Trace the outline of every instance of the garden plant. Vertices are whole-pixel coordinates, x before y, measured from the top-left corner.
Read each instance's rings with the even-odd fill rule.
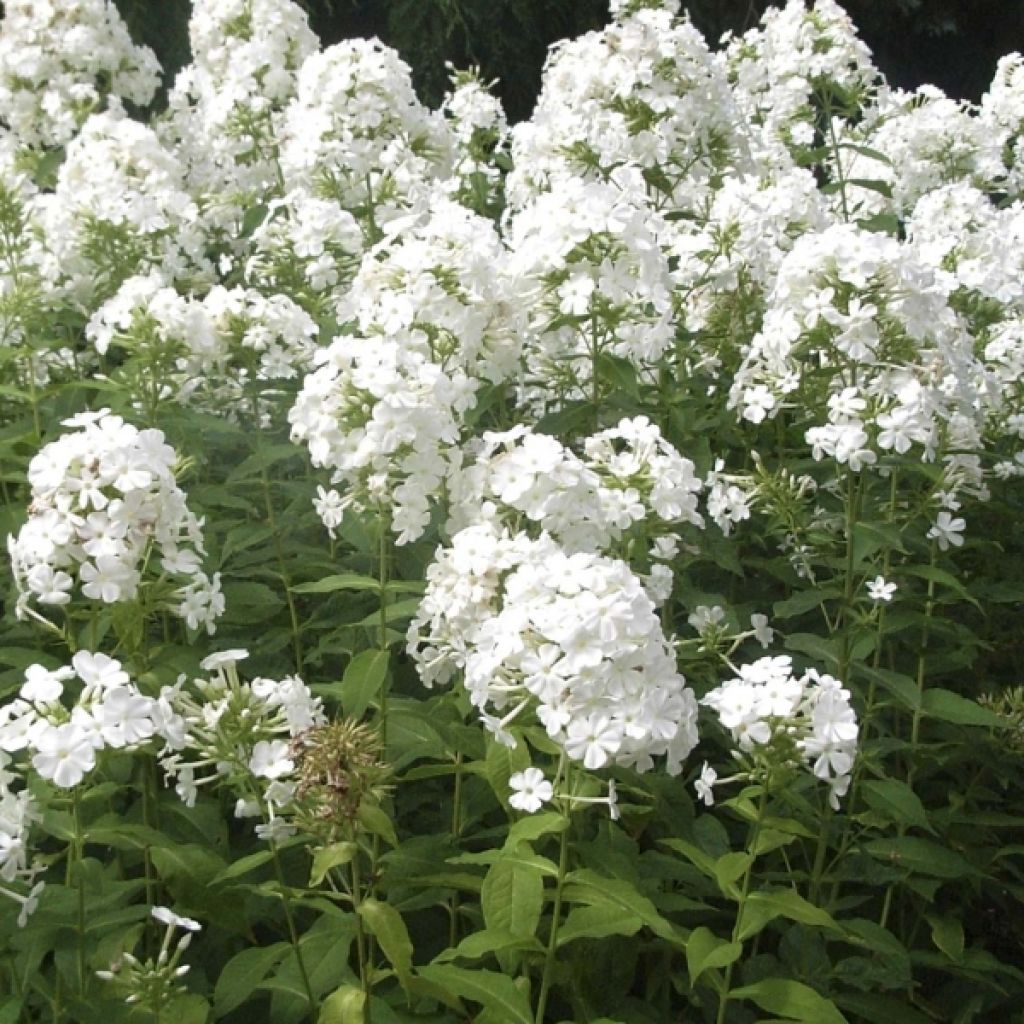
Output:
[[[791,0],[744,34],[708,43],[671,0],[613,0],[608,27],[552,47],[534,114],[514,127],[475,70],[451,70],[451,91],[437,110],[420,103],[403,60],[375,39],[322,47],[291,0],[193,0],[190,62],[155,103],[161,70],[107,0],[6,0],[0,36],[0,527],[9,561],[0,591],[0,1024],[244,1024],[669,1024],[951,1024],[1024,1023],[1024,659],[1019,621],[1024,599],[1024,59],[1005,57],[980,105],[889,87],[836,2]]]

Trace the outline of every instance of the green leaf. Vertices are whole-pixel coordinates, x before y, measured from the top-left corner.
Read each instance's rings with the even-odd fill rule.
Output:
[[[750,893],[745,904],[738,938],[742,941],[753,936],[763,929],[766,924],[777,917],[784,917],[802,924],[838,930],[838,926],[829,913],[811,903],[791,889],[760,890]]]
[[[923,804],[908,784],[898,780],[870,780],[861,785],[861,794],[866,804],[874,810],[884,815],[890,820],[899,824],[918,827],[934,833]]]
[[[364,802],[359,807],[358,816],[360,824],[371,834],[379,836],[387,842],[390,846],[395,847],[399,845],[397,837],[391,818],[378,806]]]
[[[509,779],[512,774],[522,771],[530,766],[530,755],[524,743],[520,742],[516,747],[510,748],[500,743],[491,741],[488,745],[485,762],[485,776],[495,795],[505,808],[509,809],[508,800],[510,794]]]
[[[725,967],[738,960],[742,953],[742,942],[730,942],[716,936],[706,927],[702,926],[691,932],[686,944],[686,959],[691,985],[695,985],[705,970]]]
[[[931,582],[938,583],[954,592],[958,597],[969,602],[980,611],[982,607],[979,603],[958,578],[947,570],[931,565],[924,565],[920,566],[908,566],[903,571],[910,575],[914,575]]]
[[[352,718],[361,718],[369,705],[378,697],[387,674],[389,662],[389,651],[376,649],[361,652],[353,657],[346,668],[341,685],[341,699],[342,707],[346,715]]]
[[[736,892],[735,882],[743,876],[752,862],[751,854],[744,852],[731,852],[722,856],[715,862],[714,871],[715,877],[724,895],[733,897]]]
[[[962,924],[954,918],[934,915],[925,915],[931,927],[931,936],[935,946],[953,961],[959,961],[963,959],[965,944],[965,938]]]
[[[291,589],[293,593],[314,594],[330,593],[339,591],[368,590],[378,591],[380,587],[379,581],[372,577],[351,573],[326,576],[318,581],[294,585]]]
[[[521,950],[528,950],[542,952],[544,948],[535,937],[525,938],[506,932],[487,929],[467,936],[453,949],[446,949],[436,957],[434,962],[445,962],[458,958],[479,959],[494,953]]]
[[[489,867],[481,889],[481,906],[487,928],[507,932],[522,938],[532,937],[536,931],[543,905],[543,876],[533,865],[504,856]]]
[[[922,712],[929,717],[954,724],[1003,729],[1012,727],[1012,723],[973,701],[947,690],[941,689],[930,689],[925,691],[922,697]]]
[[[633,936],[644,924],[639,916],[624,907],[612,905],[575,906],[559,927],[557,937],[557,946],[561,947],[577,939],[586,938],[603,938],[613,935]]]
[[[521,842],[531,842],[545,835],[564,831],[569,826],[569,819],[560,813],[551,811],[529,815],[514,823],[509,829],[506,846],[515,847]]]
[[[951,879],[977,875],[976,869],[961,855],[935,842],[921,838],[905,836],[876,840],[866,843],[864,848],[872,856],[905,870],[938,878]]]
[[[858,671],[870,682],[880,686],[895,697],[907,708],[911,710],[917,709],[920,705],[921,696],[915,680],[909,676],[894,671],[862,665]]]
[[[337,989],[322,1002],[317,1024],[364,1024],[366,995],[363,990],[353,985],[347,984]]]
[[[218,885],[222,883],[242,876],[269,862],[273,859],[273,852],[269,850],[260,850],[235,861],[213,878],[209,884]]]
[[[844,1008],[873,1024],[933,1024],[933,1018],[924,1014],[907,1003],[906,998],[893,997],[870,993],[855,992],[837,995],[836,1000]]]
[[[818,607],[828,600],[837,598],[841,596],[841,592],[838,588],[832,587],[816,588],[811,587],[799,592],[784,600],[778,601],[773,604],[773,617],[780,620],[796,617]]]
[[[160,1013],[161,1024],[205,1024],[208,1018],[210,1009],[209,1004],[203,996],[193,993],[176,996]]]
[[[660,937],[678,947],[684,946],[682,938],[673,927],[657,910],[652,902],[638,891],[632,884],[622,879],[604,877],[587,869],[579,869],[568,876],[568,883],[563,891],[564,900],[570,903],[581,903],[592,906],[611,905],[631,912],[640,917],[644,924]]]
[[[245,948],[226,963],[221,971],[214,990],[214,1015],[219,1018],[241,1005],[252,995],[255,989],[290,949],[289,944],[281,942],[268,946]]]
[[[404,921],[400,913],[394,907],[370,897],[362,901],[357,909],[359,915],[375,937],[382,951],[395,970],[403,987],[408,989],[412,974],[413,947]]]
[[[355,842],[345,841],[330,844],[315,850],[311,868],[309,886],[319,886],[332,868],[348,864],[358,851],[358,846]]]
[[[831,1000],[827,999],[811,988],[799,982],[783,979],[771,978],[734,990],[730,995],[730,999],[749,999],[763,1009],[791,1020],[803,1021],[807,1024],[848,1024],[847,1020]]]
[[[427,981],[437,985],[456,996],[480,1004],[493,1015],[492,1019],[503,1024],[533,1024],[533,1015],[527,995],[508,976],[487,970],[469,970],[446,964],[429,964],[418,969],[418,974]]]

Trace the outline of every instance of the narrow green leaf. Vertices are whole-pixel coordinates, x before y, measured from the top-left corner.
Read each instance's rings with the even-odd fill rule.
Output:
[[[408,987],[412,974],[413,947],[404,921],[400,913],[393,907],[371,897],[362,901],[357,909],[359,915],[375,937],[382,951],[395,970],[404,989]]]
[[[775,978],[771,978],[734,990],[730,995],[730,999],[748,999],[767,1011],[789,1019],[814,1024],[848,1024],[847,1020],[831,1000],[827,999],[808,986],[796,981]]]
[[[326,576],[318,581],[294,585],[291,589],[293,593],[314,594],[330,593],[340,591],[363,590],[380,590],[379,581],[372,577],[351,573]]]
[[[613,905],[627,910],[639,916],[645,925],[660,937],[677,947],[684,946],[683,940],[670,923],[658,912],[653,903],[630,883],[622,879],[608,878],[587,869],[581,869],[570,873],[564,892],[566,902],[593,905]]]
[[[909,826],[918,827],[934,833],[923,804],[910,787],[904,782],[897,780],[870,780],[861,785],[861,794],[866,804],[874,810],[884,815],[891,821]]]
[[[558,948],[580,938],[602,938],[613,935],[633,936],[644,924],[639,916],[624,907],[611,905],[574,906],[558,930],[557,942]]]
[[[904,836],[876,840],[866,843],[864,848],[869,854],[894,866],[911,872],[939,878],[952,879],[976,875],[976,869],[961,855],[935,842],[917,837]]]
[[[533,1015],[527,995],[508,976],[487,970],[468,970],[447,964],[429,964],[418,969],[418,974],[426,980],[441,987],[456,996],[480,1004],[493,1015],[493,1020],[506,1024],[533,1024]]]
[[[330,844],[315,850],[311,868],[309,886],[319,886],[332,868],[348,864],[359,850],[356,842],[344,841]]]
[[[838,588],[832,587],[818,588],[810,587],[783,600],[775,602],[773,606],[773,618],[781,620],[796,617],[820,606],[828,600],[837,598],[841,596],[841,592]]]
[[[569,819],[565,816],[557,812],[544,812],[527,816],[516,822],[510,827],[506,842],[506,846],[515,846],[522,842],[531,842],[545,835],[564,831],[568,827]]]
[[[234,861],[225,869],[217,874],[211,881],[210,885],[218,885],[242,876],[269,862],[274,858],[271,850],[260,850]]]
[[[838,930],[838,926],[834,919],[825,910],[814,905],[791,889],[772,889],[755,891],[749,894],[744,910],[738,938],[743,941],[761,931],[767,923],[780,916],[802,924]]]
[[[364,990],[346,983],[329,995],[322,1004],[318,1018],[318,1024],[364,1024],[366,996]]]
[[[487,928],[510,933],[518,937],[527,938],[535,934],[543,906],[543,876],[533,865],[502,857],[489,867],[481,889],[481,906]]]
[[[389,663],[389,651],[376,649],[361,652],[353,657],[346,668],[341,685],[341,699],[342,707],[346,715],[352,718],[361,718],[370,704],[379,697],[382,685],[386,677]]]
[[[244,949],[229,960],[220,973],[214,991],[214,1015],[219,1018],[241,1005],[252,995],[255,989],[291,948],[285,943],[276,943],[269,946],[258,946]]]
[[[692,931],[686,943],[686,959],[691,985],[695,985],[700,977],[706,970],[725,967],[738,960],[742,952],[742,943],[729,941],[715,936],[707,927],[701,926]]]
[[[929,689],[924,692],[922,699],[922,711],[929,717],[954,724],[1003,729],[1012,727],[1012,723],[973,701],[947,690],[941,689]]]
[[[723,893],[728,896],[732,896],[735,890],[735,882],[742,877],[752,862],[751,854],[744,852],[730,852],[719,858],[715,863],[715,877]]]
[[[359,806],[358,817],[361,825],[372,834],[380,836],[392,847],[398,847],[398,839],[392,822],[389,816],[378,806],[364,802]]]
[[[456,958],[479,959],[494,953],[522,950],[542,952],[544,948],[535,937],[525,938],[506,932],[488,929],[468,935],[453,949],[446,949],[435,958],[434,963],[447,962]]]

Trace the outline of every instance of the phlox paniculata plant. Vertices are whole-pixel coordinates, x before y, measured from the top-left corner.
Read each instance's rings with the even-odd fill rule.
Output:
[[[295,98],[285,111],[279,160],[286,189],[300,188],[336,202],[357,217],[369,241],[376,241],[390,220],[396,219],[431,180],[445,175],[451,160],[451,139],[441,114],[423,107],[412,88],[410,68],[394,52],[376,40],[353,40],[339,43],[309,57],[299,70]]]
[[[143,107],[153,98],[159,79],[159,65],[151,49],[135,45],[115,5],[109,0],[11,0],[4,5],[3,31],[0,35],[0,106],[5,124],[25,147],[55,147],[69,143],[85,119],[100,108],[108,98],[126,100]]]
[[[126,360],[115,371],[116,378],[124,381],[137,406],[153,413],[161,401],[169,400],[201,409],[263,422],[283,382],[296,380],[313,367],[317,326],[307,313],[283,293],[267,295],[252,288],[213,286],[201,299],[185,296],[169,285],[158,272],[127,279],[113,296],[97,309],[86,326],[86,334],[102,357],[113,349]]]
[[[319,45],[302,8],[275,0],[200,0],[193,4],[188,28],[193,61],[178,74],[168,97],[169,112],[159,130],[183,157],[190,191],[198,197],[206,225],[229,236],[238,235],[247,205],[261,200],[278,186],[279,177],[278,154],[283,110],[295,95],[297,70]]]
[[[558,44],[550,53],[534,116],[513,128],[511,152],[514,167],[507,184],[508,203],[517,211],[541,191],[559,193],[571,183],[602,181],[622,170],[637,172],[655,192],[657,203],[691,211],[707,197],[715,178],[727,164],[743,165],[744,144],[737,130],[738,122],[721,60],[712,54],[700,33],[688,21],[674,19],[679,6],[672,1],[652,4],[614,4],[613,21],[605,30]]]
[[[203,628],[211,633],[224,607],[217,573],[211,578],[202,568],[203,540],[202,521],[191,512],[174,476],[179,458],[158,429],[141,430],[105,410],[97,413],[82,413],[63,424],[72,429],[44,447],[29,464],[29,482],[32,488],[28,522],[8,542],[12,568],[19,588],[18,614],[35,616],[64,607],[69,613],[87,602],[106,604],[136,601],[143,585],[153,590],[153,604],[181,617],[191,629]]]
[[[592,770],[620,763],[648,771],[663,756],[669,773],[679,774],[684,759],[696,742],[696,699],[676,667],[671,647],[664,636],[652,601],[625,562],[586,552],[567,553],[546,533],[535,539],[486,522],[458,532],[428,570],[428,589],[409,631],[408,647],[427,685],[446,684],[458,672],[483,725],[501,742],[515,747],[518,729],[538,721],[569,757]]]
[[[484,384],[501,382],[517,368],[522,320],[516,281],[501,243],[489,222],[439,196],[429,212],[423,212],[402,236],[367,253],[337,316],[353,326],[315,356],[319,368],[307,376],[289,416],[293,440],[307,444],[314,465],[330,468],[332,484],[345,484],[344,506],[332,501],[328,528],[338,525],[337,511],[352,504],[362,509],[389,508],[390,525],[400,544],[419,538],[429,523],[431,498],[461,460],[461,446],[467,418]]]
[[[206,675],[190,680],[184,676],[160,692],[160,704],[166,711],[165,745],[159,756],[165,777],[186,804],[193,807],[202,788],[227,787],[236,798],[235,813],[238,818],[262,818],[255,830],[261,838],[275,840],[295,833],[283,814],[291,808],[296,792],[294,740],[325,722],[322,703],[297,676],[276,680],[258,677],[243,681],[237,667],[249,654],[239,649],[213,653],[200,664]]]
[[[790,656],[764,657],[748,665],[739,666],[738,674],[707,694],[700,702],[710,707],[736,744],[734,755],[742,770],[773,781],[770,774],[794,767],[804,767],[829,786],[829,802],[838,811],[840,798],[848,791],[857,748],[858,734],[857,717],[850,703],[850,692],[832,676],[810,669],[801,675],[795,675]],[[714,802],[710,790],[702,787],[701,794],[707,804]]]

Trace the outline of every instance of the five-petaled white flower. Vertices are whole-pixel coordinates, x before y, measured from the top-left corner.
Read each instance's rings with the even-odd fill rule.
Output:
[[[513,774],[509,779],[509,785],[513,792],[509,799],[510,806],[527,813],[534,813],[540,809],[543,804],[551,800],[553,795],[553,786],[544,776],[541,770],[533,766],[521,772]]]

